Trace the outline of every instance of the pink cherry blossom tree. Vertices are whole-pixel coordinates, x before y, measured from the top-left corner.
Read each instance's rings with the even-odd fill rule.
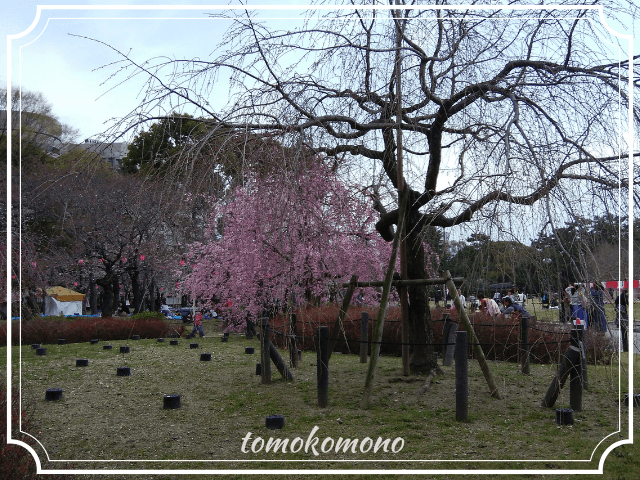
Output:
[[[376,214],[371,203],[340,181],[332,170],[317,158],[299,172],[283,171],[261,176],[255,174],[249,177],[243,186],[237,187],[231,200],[213,207],[204,242],[191,244],[187,254],[187,262],[192,265],[190,273],[185,276],[183,288],[193,296],[209,299],[215,296],[223,300],[226,316],[236,328],[241,328],[248,314],[256,318],[264,307],[276,303],[282,307],[336,299],[340,294],[340,285],[356,273],[361,280],[377,280],[383,277],[383,269],[388,262],[390,247],[375,231]],[[370,289],[365,290],[371,299],[375,293]]]

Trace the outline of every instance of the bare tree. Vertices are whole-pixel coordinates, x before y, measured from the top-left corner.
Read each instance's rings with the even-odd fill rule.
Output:
[[[60,122],[53,111],[53,107],[40,92],[34,92],[13,88],[11,94],[11,126],[13,138],[13,146],[12,157],[16,167],[21,159],[21,167],[26,170],[44,163],[46,159],[59,154],[62,150],[64,145],[75,140],[78,134],[77,130]],[[7,137],[9,136],[7,119],[8,97],[8,92],[5,90],[0,93],[0,155],[3,163],[6,158]]]
[[[552,229],[589,207],[604,211],[628,207],[617,196],[638,182],[638,172],[627,172],[619,159],[627,155],[631,139],[621,139],[615,126],[627,116],[629,59],[611,57],[605,40],[614,42],[592,5],[602,5],[606,15],[636,14],[634,5],[623,0],[579,2],[582,8],[481,9],[437,8],[407,9],[404,5],[387,10],[346,9],[329,12],[310,10],[298,27],[278,32],[249,12],[234,18],[216,59],[161,60],[138,64],[124,55],[130,67],[149,74],[145,103],[123,121],[127,128],[147,118],[140,114],[166,105],[195,107],[213,131],[225,128],[278,135],[284,145],[301,145],[334,159],[335,167],[367,179],[362,192],[373,197],[381,217],[376,228],[384,239],[391,242],[398,219],[397,196],[387,194],[399,188],[396,129],[402,130],[402,147],[406,164],[401,178],[410,190],[410,207],[407,213],[407,258],[409,278],[425,278],[423,231],[427,226],[449,228],[469,223],[489,223],[514,237],[528,229]],[[415,370],[429,371],[435,366],[427,293],[424,287],[409,288],[409,320],[412,348],[411,366]],[[215,111],[207,100],[218,78],[231,78],[232,99],[226,108]],[[396,65],[401,65],[402,90],[401,99],[396,94]],[[400,62],[396,62],[396,30],[400,30]],[[453,182],[442,185],[444,175],[453,174]],[[635,124],[640,117],[638,110],[631,113]]]
[[[95,289],[95,282],[103,289],[103,316],[111,316],[119,298],[120,286],[128,276],[134,298],[134,309],[139,310],[143,296],[151,283],[172,286],[174,276],[170,270],[168,258],[173,256],[177,247],[171,240],[171,205],[175,203],[174,191],[162,189],[157,183],[137,178],[118,175],[105,161],[102,170],[42,167],[38,175],[33,173],[23,178],[23,230],[33,242],[38,253],[38,262],[49,274],[47,284],[63,283],[67,285],[76,280],[79,288]]]

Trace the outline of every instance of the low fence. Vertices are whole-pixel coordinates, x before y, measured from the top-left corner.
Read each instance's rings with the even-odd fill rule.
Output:
[[[500,315],[493,317],[482,312],[469,313],[470,321],[487,360],[518,361],[519,351],[523,345],[521,339],[521,320],[516,316]],[[546,364],[559,363],[569,343],[571,325],[538,321],[534,316],[528,320],[528,341],[530,348],[530,362]],[[318,326],[328,326],[332,328],[338,316],[339,307],[327,306],[327,307],[302,309],[296,312],[297,320],[297,348],[304,350],[316,350],[316,338]],[[349,308],[343,324],[344,328],[336,338],[335,352],[359,354],[360,350],[361,314],[367,311],[369,318],[368,342],[370,350],[377,309],[356,306]],[[402,342],[401,312],[399,306],[387,309],[381,348],[381,354],[401,356]],[[589,331],[585,338],[585,348],[589,364],[611,362],[610,342],[602,332]],[[462,330],[457,312],[436,308],[431,311],[431,323],[434,337],[433,341],[435,350],[442,353],[443,335],[446,315],[450,315],[451,322],[458,323],[458,330]],[[281,348],[288,348],[289,320],[281,315],[272,318],[270,324],[273,331],[272,340],[275,345]],[[469,354],[472,355],[472,345],[469,345]]]

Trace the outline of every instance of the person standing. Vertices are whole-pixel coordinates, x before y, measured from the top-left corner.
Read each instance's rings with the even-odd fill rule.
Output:
[[[585,329],[587,329],[588,319],[586,310],[587,302],[584,292],[584,288],[582,284],[577,286],[570,286],[565,289],[569,297],[572,311],[572,320],[575,321],[576,325],[584,325]]]
[[[607,330],[607,324],[604,306],[604,292],[602,286],[596,283],[595,282],[590,292],[591,296],[592,316],[593,326],[603,332]]]
[[[197,310],[195,314],[194,321],[194,325],[193,329],[191,333],[191,337],[193,337],[197,330],[199,333],[200,337],[205,338],[204,332],[203,329],[203,317],[201,311]]]
[[[462,307],[462,309],[466,309],[466,299],[464,295],[462,295],[461,290],[462,289],[457,289],[457,293]]]
[[[628,294],[626,289],[619,294],[615,301],[615,307],[618,313],[625,318],[627,318],[629,301],[628,300]],[[618,320],[616,317],[616,326],[618,326]]]
[[[442,296],[439,288],[436,288],[434,297],[435,307],[440,307],[440,303],[442,299]]]

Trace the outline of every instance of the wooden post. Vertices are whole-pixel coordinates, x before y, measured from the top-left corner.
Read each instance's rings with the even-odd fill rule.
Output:
[[[619,322],[619,331],[622,337],[622,352],[629,352],[629,339],[628,335],[629,327],[629,321],[627,316],[620,315]]]
[[[469,412],[468,403],[468,339],[466,331],[455,332],[455,374],[456,396],[456,421],[467,421]]]
[[[521,320],[520,339],[520,349],[521,355],[520,359],[521,363],[521,374],[530,374],[530,352],[529,337],[528,322],[528,318],[522,316]]]
[[[443,330],[442,338],[441,353],[443,357],[444,358],[448,341],[448,337],[451,320],[450,319],[450,314],[448,313],[444,313],[443,316],[444,323]]]
[[[455,322],[449,321],[449,325],[445,324],[445,327],[448,326],[447,331],[447,336],[446,341],[447,345],[445,345],[444,353],[442,361],[442,365],[446,367],[450,366],[453,359],[454,354],[456,350],[456,336],[458,328],[458,324]]]
[[[392,250],[386,274],[375,327],[373,337],[373,342],[371,356],[367,373],[361,406],[363,408],[368,408],[370,404],[371,392],[374,377],[380,352],[380,343],[382,338],[384,322],[388,301],[397,255],[400,237],[399,231],[401,231],[405,221],[405,216],[404,214],[408,200],[408,189],[406,189],[400,204],[398,226],[393,243]]]
[[[392,279],[391,286],[401,287],[402,286],[434,285],[442,285],[447,281],[443,278],[426,278],[422,279],[410,279],[404,280],[396,279]],[[386,281],[382,280],[383,281],[360,281],[355,284],[355,288],[376,287],[384,287]],[[464,281],[464,277],[454,277],[453,280],[454,284],[460,284]],[[342,287],[347,288],[351,284],[348,282],[342,284]]]
[[[318,331],[317,369],[318,406],[324,408],[328,406],[328,378],[329,372],[328,367],[329,357],[329,353],[328,349],[329,345],[329,331],[327,326],[319,326]]]
[[[368,355],[368,312],[361,312],[361,325],[360,348],[360,363],[367,363]]]
[[[271,384],[270,351],[269,345],[270,344],[268,328],[269,322],[269,317],[260,317],[260,330],[261,366],[261,384]]]
[[[341,332],[344,332],[343,321],[345,317],[353,295],[358,278],[358,275],[353,275],[350,282],[344,297],[342,305],[337,319],[333,327],[328,347],[329,351],[329,358],[330,358],[336,343],[337,339]]]
[[[468,335],[468,339],[473,345],[473,349],[490,390],[491,396],[497,399],[501,399],[501,395],[490,371],[484,354],[469,320],[466,312],[462,307],[459,297],[458,298],[456,287],[448,269],[445,273],[444,278],[448,289],[455,304],[457,310],[460,314],[460,318]]]
[[[572,340],[572,344],[578,347],[580,351],[580,357],[570,365],[570,407],[575,411],[582,411],[582,393],[584,382],[582,367],[583,367],[584,351],[582,339],[582,336],[584,332],[584,327],[581,324],[571,331]]]
[[[581,365],[579,361],[578,363],[571,366],[570,373],[570,406],[572,410],[577,411],[582,411],[582,394],[583,386],[582,384]]]
[[[564,385],[571,372],[575,365],[581,365],[581,354],[577,339],[577,331],[571,330],[571,343],[565,354],[565,360],[560,364],[544,398],[541,403],[541,407],[552,408],[557,400],[560,390]]]
[[[290,314],[290,332],[291,334],[289,338],[289,349],[290,363],[293,369],[298,367],[297,338],[297,314]]]

